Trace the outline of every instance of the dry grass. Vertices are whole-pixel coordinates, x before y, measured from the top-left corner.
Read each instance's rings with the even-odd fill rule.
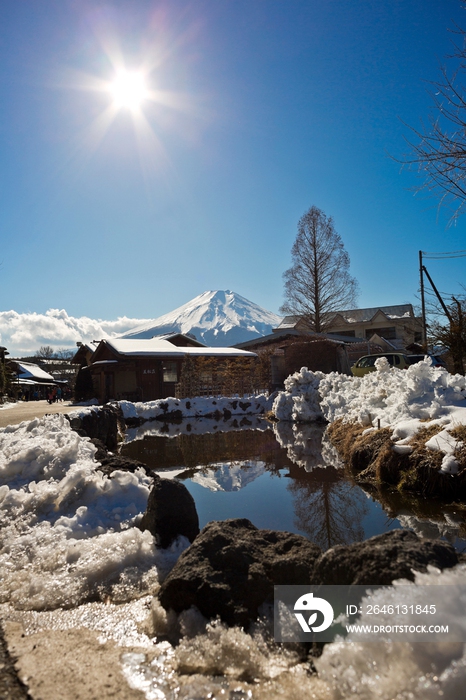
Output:
[[[463,440],[464,444],[454,455],[460,466],[458,475],[447,475],[440,472],[443,454],[426,448],[425,444],[429,439],[442,430],[441,426],[428,425],[420,430],[409,443],[413,450],[411,454],[399,454],[393,450],[390,428],[385,428],[364,433],[366,429],[359,424],[345,423],[340,418],[327,428],[330,440],[351,472],[356,482],[363,484],[372,484],[378,487],[385,485],[395,486],[400,492],[409,491],[430,497],[438,497],[449,501],[466,499],[466,426],[459,426],[450,432],[457,440]]]

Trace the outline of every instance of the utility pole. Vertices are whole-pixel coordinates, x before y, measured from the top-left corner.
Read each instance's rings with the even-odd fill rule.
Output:
[[[442,298],[425,266],[423,266],[422,269],[425,273],[431,285],[433,290],[436,295],[443,310],[450,323],[454,322],[453,321],[452,317]]]
[[[424,269],[422,255],[422,251],[419,251],[420,281],[421,304],[422,306],[422,347],[427,354],[427,333],[426,316],[425,305],[424,284],[424,280],[423,273]]]

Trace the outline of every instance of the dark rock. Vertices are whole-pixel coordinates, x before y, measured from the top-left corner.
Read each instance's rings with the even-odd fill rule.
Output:
[[[97,449],[95,456],[95,461],[101,462],[109,457],[109,452],[106,446],[100,439],[96,438],[91,438],[91,442]],[[85,432],[80,430],[76,432]]]
[[[142,462],[119,454],[114,454],[108,450],[105,444],[97,438],[91,438],[91,442],[96,446],[97,450],[95,457],[96,462],[99,462],[98,470],[107,475],[111,475],[115,471],[119,470],[124,471],[135,472],[137,468],[142,468],[148,475],[153,476],[152,472],[148,466]]]
[[[124,420],[122,411],[117,405],[107,404],[104,406],[100,406],[89,412],[79,416],[73,416],[69,417],[71,427],[77,432],[90,438],[96,438],[102,442],[110,450],[115,450],[118,445],[118,440],[119,432],[124,429]]]
[[[213,618],[219,615],[226,624],[247,626],[249,622],[256,619],[260,605],[265,602],[272,602],[274,585],[310,584],[310,571],[321,552],[320,548],[304,537],[286,532],[257,529],[247,518],[208,523],[192,544],[182,555],[162,585],[159,594],[160,601],[165,609],[172,609],[178,613],[195,605],[206,618]]]
[[[390,531],[361,542],[346,546],[336,546],[323,553],[316,562],[312,575],[312,584],[321,585],[388,585],[397,579],[403,578],[413,581],[414,577],[412,570],[425,572],[429,564],[441,569],[453,567],[458,563],[458,557],[452,545],[438,540],[420,539],[414,532],[400,529]]]
[[[162,548],[167,548],[176,537],[183,534],[191,543],[199,532],[199,522],[194,500],[184,484],[174,479],[163,479],[153,472],[154,485],[149,495],[147,508],[139,525],[141,530],[149,530]]]
[[[125,456],[118,455],[114,455],[110,453],[106,453],[106,456],[98,457],[96,454],[96,461],[100,462],[101,467],[97,467],[99,471],[103,472],[105,474],[110,475],[115,471],[119,470],[122,471],[126,471],[134,473],[136,469],[141,468],[149,475],[154,476],[150,469],[143,463],[137,460],[129,458]]]

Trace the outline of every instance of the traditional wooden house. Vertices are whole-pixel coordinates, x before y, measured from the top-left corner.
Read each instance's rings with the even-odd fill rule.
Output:
[[[180,379],[182,366],[187,357],[207,357],[217,361],[219,365],[228,358],[256,358],[255,353],[234,348],[206,347],[196,340],[176,333],[168,339],[159,337],[148,339],[107,339],[101,341],[90,359],[89,370],[92,376],[97,398],[102,402],[113,400],[146,401],[175,396],[177,385]],[[176,345],[180,342],[189,343],[184,345]]]
[[[72,359],[71,362],[81,367],[85,367],[89,365],[91,361],[91,358],[98,346],[99,341],[91,341],[87,342],[77,342],[78,349]]]
[[[20,360],[11,359],[6,361],[12,374],[12,390],[20,395],[24,395],[28,398],[37,398],[44,399],[51,388],[56,387],[57,383],[54,377],[49,373],[45,371],[36,364]]]

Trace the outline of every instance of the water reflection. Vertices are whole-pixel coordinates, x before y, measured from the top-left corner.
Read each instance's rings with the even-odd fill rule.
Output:
[[[318,466],[332,466],[338,468],[344,467],[336,450],[326,437],[326,427],[316,423],[300,424],[281,421],[273,425],[274,433],[279,444],[287,450],[287,455],[290,461],[310,472]]]
[[[324,550],[338,544],[347,544],[365,539],[363,520],[369,513],[369,501],[362,491],[357,487],[352,486],[346,479],[342,470],[329,467],[325,469],[316,469],[313,473],[313,479],[298,477],[293,469],[293,477],[287,487],[293,495],[297,528]]]
[[[175,424],[147,423],[140,429],[129,431],[120,452],[144,463],[163,476],[181,479],[195,499],[201,528],[211,520],[246,517],[260,528],[284,530],[304,535],[325,550],[335,545],[359,541],[394,528],[404,527],[415,530],[420,536],[448,539],[460,550],[466,550],[465,512],[459,507],[434,505],[428,501],[404,497],[380,490],[369,492],[354,484],[325,436],[325,427],[317,425],[271,424],[260,418],[247,418],[241,426],[241,421],[190,420]]]
[[[459,503],[445,503],[432,499],[427,499],[421,496],[380,488],[372,490],[371,494],[375,496],[389,516],[398,520],[402,527],[412,530],[422,538],[443,539],[451,543],[459,551],[466,551],[466,505]]]

